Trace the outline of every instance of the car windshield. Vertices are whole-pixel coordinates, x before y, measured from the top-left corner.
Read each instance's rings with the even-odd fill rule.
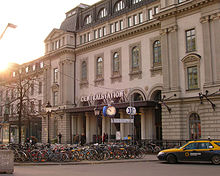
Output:
[[[177,149],[182,149],[185,145],[189,143],[190,142],[187,142],[185,143],[180,147]]]

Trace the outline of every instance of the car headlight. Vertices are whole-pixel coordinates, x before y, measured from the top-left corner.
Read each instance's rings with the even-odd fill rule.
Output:
[[[163,155],[165,153],[163,152],[162,151],[157,154],[159,155]]]

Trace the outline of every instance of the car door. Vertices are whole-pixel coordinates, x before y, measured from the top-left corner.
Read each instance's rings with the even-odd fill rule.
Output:
[[[211,159],[214,147],[210,142],[200,142],[198,145],[198,152],[202,154],[199,156],[198,155],[198,160],[201,161],[209,161]]]
[[[197,150],[198,148],[198,143],[196,142],[192,142],[194,143],[190,143],[183,148],[181,150],[179,153],[178,159],[180,160],[178,161],[197,161],[198,159],[198,155],[200,155]]]

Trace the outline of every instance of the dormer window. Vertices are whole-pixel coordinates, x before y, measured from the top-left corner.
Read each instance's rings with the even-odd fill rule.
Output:
[[[100,19],[107,16],[107,12],[106,8],[102,8],[99,12],[98,17]]]
[[[143,0],[133,0],[132,3],[135,4],[136,4],[142,1]]]
[[[114,11],[117,12],[125,8],[125,5],[123,1],[121,0],[119,1],[115,4]]]
[[[91,20],[91,15],[89,15],[85,17],[84,23],[85,25],[90,24],[92,19]]]

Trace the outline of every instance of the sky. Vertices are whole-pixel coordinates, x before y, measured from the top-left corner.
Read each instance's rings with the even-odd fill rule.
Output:
[[[9,22],[17,26],[16,28],[7,28],[7,29],[3,37],[0,41],[0,69],[2,69],[9,63],[14,62],[20,64],[36,59],[44,55],[44,41],[51,31],[55,28],[59,28],[61,24],[65,18],[65,13],[72,9],[81,3],[92,5],[100,0],[0,0],[0,36]]]

